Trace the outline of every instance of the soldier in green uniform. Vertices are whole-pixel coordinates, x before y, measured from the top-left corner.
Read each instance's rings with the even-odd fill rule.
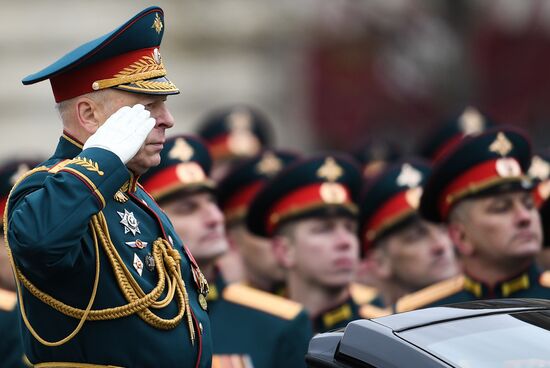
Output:
[[[392,306],[398,298],[432,284],[453,277],[459,272],[451,240],[444,225],[431,223],[421,218],[417,210],[425,181],[431,169],[427,162],[412,159],[402,161],[389,166],[367,184],[361,197],[360,216],[360,236],[363,248],[364,262],[371,262],[379,285],[380,295],[371,304],[384,307]]]
[[[166,216],[138,182],[139,176],[160,162],[160,154],[165,138],[165,130],[173,126],[173,119],[165,104],[166,96],[180,92],[165,76],[166,72],[159,50],[164,28],[163,10],[150,6],[113,31],[81,46],[41,71],[22,80],[29,85],[49,78],[64,128],[54,155],[21,178],[15,185],[7,202],[4,226],[13,268],[17,277],[24,349],[29,360],[37,367],[69,366],[74,367],[210,367],[212,349],[208,314],[200,302],[207,295],[207,282]]]
[[[363,317],[360,313],[360,304],[352,298],[351,288],[359,258],[359,242],[357,234],[358,197],[361,180],[361,171],[357,162],[347,155],[337,153],[319,155],[298,160],[292,163],[263,186],[251,203],[246,219],[249,230],[258,236],[271,237],[278,257],[287,270],[287,295],[289,299],[297,301],[304,305],[312,319],[314,332],[322,332],[332,329],[345,326],[349,321]]]
[[[19,317],[19,310],[17,307],[17,296],[15,292],[15,282],[3,236],[0,239],[0,331],[2,331],[2,339],[0,342],[0,354],[2,365],[8,367],[26,367],[26,359],[23,352],[23,347],[20,334]],[[24,159],[14,159],[3,164],[0,168],[0,215],[3,216],[5,206],[10,190],[18,178],[40,162],[39,161]]]
[[[210,290],[204,305],[208,309],[211,321],[213,348],[213,368],[221,367],[248,368],[305,367],[304,358],[311,335],[311,329],[308,317],[303,307],[299,304],[240,283],[226,284],[216,265],[216,260],[228,250],[228,241],[225,235],[224,216],[216,201],[215,194],[215,183],[209,176],[212,160],[204,143],[196,137],[184,135],[173,137],[167,141],[161,154],[162,160],[160,165],[148,171],[143,177],[144,187],[158,202],[173,223],[176,231],[187,245],[200,266],[209,282]]]
[[[256,236],[248,231],[245,221],[246,215],[250,202],[262,186],[266,182],[287,165],[298,158],[298,154],[289,151],[277,150],[264,150],[263,152],[236,165],[220,182],[218,192],[218,199],[225,216],[227,235],[231,247],[235,248],[240,257],[244,270],[244,277],[243,282],[255,288],[279,295],[284,290],[285,270],[276,259],[273,252],[270,239]]]
[[[441,282],[401,298],[395,305],[398,312],[424,307],[468,300],[516,297],[550,298],[550,275],[539,270],[535,263],[535,256],[541,251],[542,235],[540,218],[532,193],[533,181],[526,173],[531,161],[530,141],[520,132],[511,128],[502,127],[489,130],[479,135],[467,137],[436,162],[421,199],[420,214],[432,222],[447,222],[450,236],[460,255],[464,274]]]

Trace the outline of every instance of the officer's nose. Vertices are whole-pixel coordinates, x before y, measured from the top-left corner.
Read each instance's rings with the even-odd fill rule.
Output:
[[[440,226],[430,225],[430,233],[431,249],[432,253],[437,255],[441,255],[448,251],[447,250],[451,249],[452,244],[447,232],[446,228]]]
[[[218,225],[223,224],[224,220],[224,216],[219,207],[215,202],[210,202],[206,205],[205,212],[205,216],[208,226],[213,227],[220,226]]]
[[[531,223],[533,219],[533,209],[528,207],[528,206],[523,203],[519,201],[518,200],[515,204],[514,209],[514,213],[516,221],[517,224],[522,227],[529,226]]]
[[[162,102],[159,107],[157,113],[155,117],[156,121],[156,127],[167,129],[172,128],[174,125],[174,119],[165,102]]]
[[[347,250],[354,247],[358,247],[358,242],[357,235],[345,226],[344,225],[340,225],[336,227],[335,234],[337,249],[342,250]]]

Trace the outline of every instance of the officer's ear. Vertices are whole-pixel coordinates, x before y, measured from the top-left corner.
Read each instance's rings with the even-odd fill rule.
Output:
[[[75,106],[76,118],[78,123],[80,127],[86,131],[90,136],[96,132],[99,127],[105,120],[104,116],[104,112],[99,103],[99,102],[92,99],[84,95],[77,98],[75,102]]]
[[[288,236],[280,234],[272,237],[272,245],[274,254],[277,261],[280,264],[286,269],[290,269],[294,267],[296,260],[295,247],[293,247]]]
[[[468,256],[472,254],[474,250],[474,247],[469,237],[464,224],[456,221],[452,221],[447,226],[450,238],[457,249],[461,255]]]

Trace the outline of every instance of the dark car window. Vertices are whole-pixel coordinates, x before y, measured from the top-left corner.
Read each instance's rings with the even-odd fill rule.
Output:
[[[421,327],[397,333],[401,337],[457,367],[512,368],[550,368],[550,314],[546,312],[528,312],[513,314],[502,314],[463,319]]]

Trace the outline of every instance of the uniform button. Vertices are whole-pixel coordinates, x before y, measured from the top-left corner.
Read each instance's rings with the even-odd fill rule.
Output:
[[[203,326],[201,322],[199,322],[199,327],[201,335],[203,332]]]

